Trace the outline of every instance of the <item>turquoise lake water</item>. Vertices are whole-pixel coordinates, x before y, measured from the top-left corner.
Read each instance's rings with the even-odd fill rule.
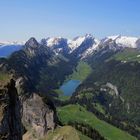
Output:
[[[76,88],[80,85],[81,81],[77,80],[69,80],[69,81],[63,84],[60,88],[60,90],[62,90],[65,96],[70,96],[75,92]]]

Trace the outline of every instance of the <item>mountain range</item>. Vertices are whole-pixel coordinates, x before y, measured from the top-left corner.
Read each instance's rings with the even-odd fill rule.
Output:
[[[72,40],[60,37],[45,38],[40,40],[39,44],[43,45],[50,48],[51,49],[57,54],[61,53],[70,54],[75,51],[79,49],[79,51],[81,47],[81,53],[79,52],[80,57],[84,58],[85,57],[93,53],[101,47],[99,46],[105,46],[108,42],[108,44],[112,42],[115,43],[116,47],[116,49],[125,48],[139,48],[140,40],[139,38],[135,37],[122,36],[120,35],[106,37],[100,40],[99,40],[95,38],[92,35],[88,34],[84,35],[86,36],[82,36],[76,37],[73,39]],[[23,42],[19,42],[15,41],[16,42],[0,42],[0,55],[1,57],[5,56],[4,57],[9,55],[15,51],[20,50],[25,43],[23,40]],[[114,46],[110,47],[111,49],[115,49]]]
[[[74,38],[72,40],[60,37],[41,39],[41,41],[37,41],[34,37],[30,38],[25,44],[21,43],[0,43],[0,108],[0,139],[15,140],[41,140],[67,140],[73,137],[77,140],[105,140],[131,140],[140,139],[140,103],[139,105],[140,95],[139,93],[140,89],[140,39],[135,37],[118,36],[112,36],[99,40],[95,38],[92,35],[88,34],[87,35]],[[61,86],[71,80],[79,80],[80,84],[72,95],[66,97],[60,89]],[[5,49],[7,53],[3,53]]]

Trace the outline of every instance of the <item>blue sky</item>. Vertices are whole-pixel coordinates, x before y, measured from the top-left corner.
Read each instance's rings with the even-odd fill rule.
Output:
[[[83,35],[87,33],[91,33],[98,38],[102,38],[106,36],[119,34],[133,36],[140,36],[140,0],[0,0],[0,40],[26,40],[33,36],[39,39],[50,36],[60,36],[65,37],[72,38],[79,35]]]

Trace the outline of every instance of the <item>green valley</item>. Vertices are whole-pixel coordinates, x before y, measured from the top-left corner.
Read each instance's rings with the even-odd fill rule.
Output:
[[[128,134],[128,133],[121,130],[103,121],[99,119],[93,114],[89,112],[84,108],[79,105],[66,105],[68,106],[61,107],[57,109],[58,113],[58,116],[63,125],[66,125],[70,123],[68,122],[78,122],[86,124],[88,124],[95,129],[103,136],[107,139],[110,140],[136,140],[136,138]]]

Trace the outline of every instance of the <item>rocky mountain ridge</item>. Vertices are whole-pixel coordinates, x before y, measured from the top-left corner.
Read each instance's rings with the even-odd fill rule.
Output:
[[[136,37],[122,36],[121,35],[105,37],[106,38],[100,39],[101,40],[95,38],[95,37],[90,34],[86,34],[85,36],[80,36],[73,39],[69,39],[61,37],[52,37],[40,39],[42,40],[38,42],[34,40],[37,43],[41,45],[39,46],[45,46],[47,47],[57,55],[61,54],[65,55],[70,54],[78,55],[76,56],[79,57],[83,59],[93,54],[94,52],[99,50],[105,46],[108,45],[110,46],[110,49],[131,48],[139,48],[140,44],[140,39]],[[11,52],[16,51],[22,49],[22,47],[18,47],[17,49],[13,49]],[[1,49],[5,49],[8,47],[2,45],[0,48]],[[11,44],[14,45],[19,44],[16,42],[14,43]],[[25,47],[27,42],[29,43],[29,41],[28,40],[25,44]],[[20,45],[23,45],[23,43],[20,43]],[[10,55],[10,52],[9,53],[8,55]],[[7,48],[10,49],[10,48],[11,47]],[[31,41],[30,38],[29,40]],[[115,45],[116,47],[113,46]],[[3,44],[2,42],[1,44]],[[111,45],[112,44],[114,45]]]

